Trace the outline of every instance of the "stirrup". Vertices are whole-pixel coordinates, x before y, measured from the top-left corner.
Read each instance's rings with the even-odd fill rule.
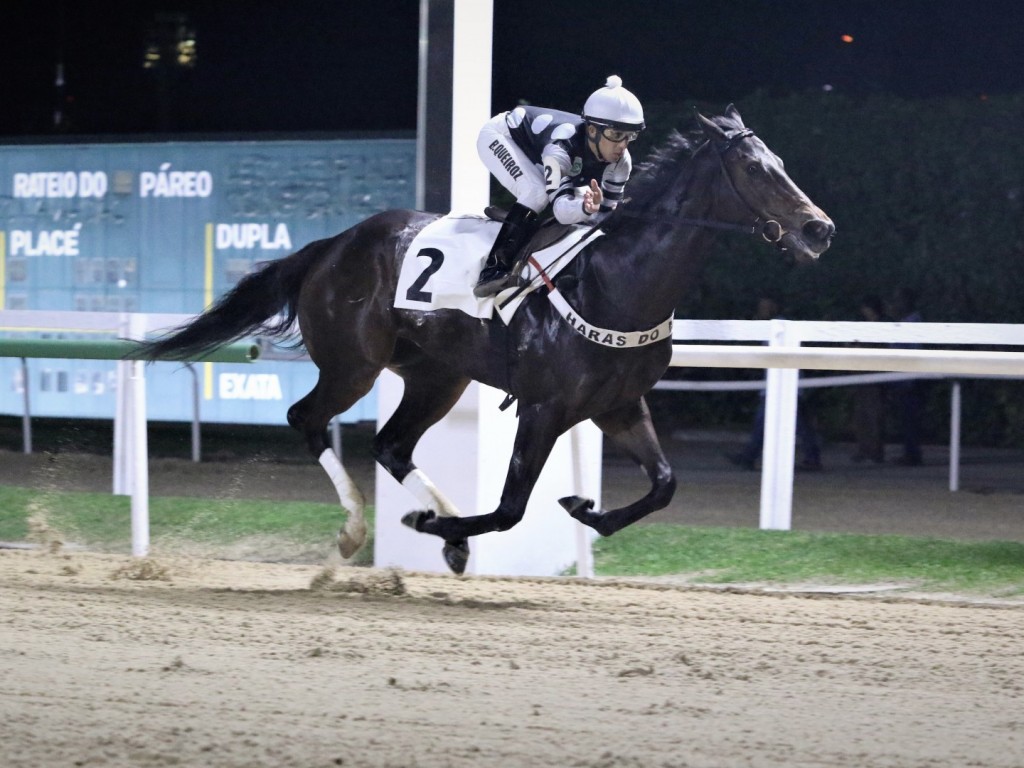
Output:
[[[516,259],[511,269],[507,270],[500,264],[485,266],[476,285],[473,289],[474,296],[478,298],[484,298],[495,295],[508,288],[525,286],[529,283],[522,276],[522,272],[525,266],[525,260]]]
[[[497,294],[507,288],[512,287],[518,284],[519,280],[518,276],[510,272],[505,272],[488,278],[482,277],[473,289],[473,294],[478,298],[486,298]]]

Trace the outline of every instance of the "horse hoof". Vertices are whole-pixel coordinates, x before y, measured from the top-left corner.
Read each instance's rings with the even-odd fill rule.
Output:
[[[610,536],[619,529],[614,520],[610,518],[606,512],[599,510],[595,512],[593,500],[575,496],[561,498],[559,502],[572,518],[596,531],[603,536]]]
[[[405,514],[401,519],[402,524],[422,533],[426,524],[433,520],[436,516],[432,510],[417,510]]]
[[[337,539],[337,545],[342,558],[346,560],[354,556],[365,543],[367,532],[365,522],[361,522],[351,526],[352,530],[348,530],[349,525],[339,531]]]
[[[568,513],[573,518],[579,520],[583,515],[582,513],[591,511],[595,505],[593,499],[588,499],[578,496],[568,496],[559,499],[559,503]]]
[[[559,502],[572,518],[582,524],[594,529],[603,536],[610,536],[616,529],[609,527],[611,523],[603,511],[594,511],[594,500],[576,496],[562,497]]]
[[[443,548],[443,556],[446,563],[452,572],[458,575],[463,574],[469,559],[470,552],[468,542],[465,538],[454,542],[446,542]]]

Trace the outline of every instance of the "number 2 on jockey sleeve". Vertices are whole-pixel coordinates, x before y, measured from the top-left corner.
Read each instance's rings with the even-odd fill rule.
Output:
[[[562,175],[561,168],[555,158],[551,156],[544,156],[543,163],[545,179],[545,188],[549,196],[554,194],[558,189],[561,183],[561,177]]]

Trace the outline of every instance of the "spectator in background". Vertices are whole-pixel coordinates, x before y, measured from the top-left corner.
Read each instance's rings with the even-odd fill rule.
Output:
[[[867,384],[853,387],[853,417],[852,426],[856,441],[856,450],[851,458],[855,462],[870,461],[876,463],[884,463],[885,397],[885,389],[883,384]],[[882,299],[876,295],[867,295],[860,301],[859,310],[862,320],[869,322],[887,322],[889,318],[885,314]]]
[[[921,425],[924,407],[924,381],[916,379],[895,382],[890,385],[893,404],[896,410],[903,454],[895,459],[895,463],[904,466],[920,466],[922,462],[922,454],[920,442]],[[888,311],[892,319],[902,323],[922,322],[922,314],[917,310],[917,294],[910,288],[900,287],[894,291],[888,305]],[[891,344],[895,348],[916,348],[917,344]]]
[[[797,469],[805,471],[820,471],[822,467],[820,456],[820,444],[804,399],[802,389],[798,393],[796,424],[797,442],[803,458],[797,465]],[[747,444],[741,451],[726,454],[727,460],[739,467],[749,470],[755,469],[757,461],[762,456],[765,424],[765,392],[762,390]],[[781,305],[775,298],[765,296],[759,299],[754,320],[782,319]]]

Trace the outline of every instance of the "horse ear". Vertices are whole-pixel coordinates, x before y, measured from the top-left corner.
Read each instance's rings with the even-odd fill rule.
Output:
[[[727,141],[727,136],[721,128],[713,122],[698,112],[695,112],[696,117],[704,133],[708,139],[714,142],[722,142]]]
[[[725,116],[733,120],[741,127],[745,127],[741,116],[734,104],[730,103],[725,110]]]

